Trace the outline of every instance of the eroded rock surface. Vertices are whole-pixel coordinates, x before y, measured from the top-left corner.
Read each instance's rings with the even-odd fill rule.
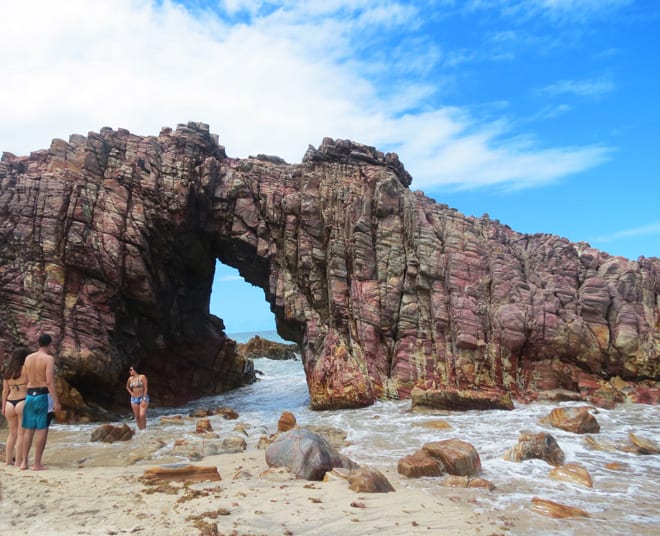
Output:
[[[173,404],[243,385],[255,379],[251,363],[237,354],[235,342],[225,336],[222,320],[207,313],[216,259],[237,269],[247,281],[262,288],[276,319],[279,335],[299,345],[314,409],[362,407],[380,398],[408,398],[413,388],[505,391],[522,400],[534,399],[539,391],[562,389],[602,398],[600,386],[616,376],[624,382],[646,382],[643,400],[656,399],[660,367],[660,258],[627,260],[548,234],[523,235],[488,217],[470,218],[409,188],[412,179],[396,156],[349,141],[325,139],[317,149],[310,146],[299,165],[274,157],[230,158],[204,124],[189,123],[148,138],[113,129],[53,142],[50,148],[19,157],[5,153],[0,164],[0,353],[5,356],[18,344],[33,344],[41,331],[53,334],[68,420],[127,405],[123,388],[130,362],[150,377],[150,394],[156,403]],[[622,398],[634,398],[634,388]]]

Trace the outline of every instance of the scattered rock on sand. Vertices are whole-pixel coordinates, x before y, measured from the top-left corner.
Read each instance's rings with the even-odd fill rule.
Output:
[[[400,459],[397,465],[397,471],[401,474],[409,478],[418,478],[426,476],[434,477],[442,475],[445,470],[444,466],[441,461],[434,457],[424,450],[421,449]]]
[[[351,466],[352,462],[343,456],[320,435],[305,429],[294,429],[280,434],[266,449],[266,462],[271,467],[286,467],[295,473],[297,477],[309,480],[322,480],[326,472],[335,467],[344,467]]]
[[[111,424],[104,424],[95,429],[92,433],[90,440],[93,442],[101,441],[102,442],[112,443],[116,441],[126,441],[131,440],[136,431],[126,424],[120,426],[116,426]]]
[[[385,493],[395,491],[394,487],[382,473],[374,468],[366,466],[361,466],[351,470],[348,477],[349,488],[355,492],[372,493]]]
[[[238,436],[230,436],[223,439],[221,443],[221,453],[233,453],[242,452],[247,449],[247,444],[246,440],[242,437]]]
[[[190,481],[194,482],[201,481],[220,481],[221,477],[216,466],[196,466],[185,464],[173,464],[149,468],[145,470],[142,478],[145,483],[151,484],[164,481],[177,482],[181,482]]]

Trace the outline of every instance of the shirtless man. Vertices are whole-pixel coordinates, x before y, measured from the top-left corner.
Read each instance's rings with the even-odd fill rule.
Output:
[[[23,419],[22,423],[24,431],[22,464],[20,468],[24,470],[28,468],[28,455],[36,432],[36,446],[33,470],[42,470],[47,468],[41,462],[46,443],[48,431],[48,413],[49,407],[48,394],[52,397],[55,412],[61,408],[55,389],[54,376],[54,357],[47,352],[52,342],[50,335],[43,334],[38,339],[39,350],[27,356],[24,366],[27,378],[27,396],[23,413]]]

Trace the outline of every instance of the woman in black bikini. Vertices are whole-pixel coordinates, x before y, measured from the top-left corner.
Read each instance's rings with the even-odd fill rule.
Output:
[[[25,403],[27,388],[27,380],[23,366],[26,358],[30,351],[21,347],[14,351],[3,377],[2,400],[2,413],[8,421],[9,431],[6,442],[6,465],[15,465],[20,467],[22,463],[22,438],[23,434],[22,421],[23,408]]]
[[[131,405],[138,429],[146,429],[146,414],[150,400],[148,393],[148,381],[146,375],[138,373],[134,366],[129,367],[129,377],[126,384],[126,388],[130,395]]]

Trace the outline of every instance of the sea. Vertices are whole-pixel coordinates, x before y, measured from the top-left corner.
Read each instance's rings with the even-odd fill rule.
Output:
[[[241,421],[268,435],[276,432],[278,419],[284,410],[295,415],[298,424],[331,427],[345,431],[348,445],[340,451],[354,461],[377,468],[395,467],[400,459],[422,447],[427,442],[457,438],[471,443],[479,454],[482,466],[481,476],[496,485],[493,491],[481,489],[458,490],[440,486],[440,478],[402,479],[398,485],[417,487],[434,496],[463,493],[476,510],[495,518],[504,517],[515,519],[507,534],[570,535],[660,535],[660,455],[639,455],[617,449],[599,450],[588,444],[585,436],[564,431],[538,422],[556,407],[586,405],[576,402],[517,404],[513,411],[413,412],[409,400],[379,401],[369,408],[331,411],[312,411],[301,360],[274,360],[259,358],[254,360],[260,379],[256,383],[227,393],[192,401],[181,408],[155,407],[149,409],[147,430],[138,435],[156,434],[165,441],[181,432],[175,426],[161,425],[161,416],[185,415],[198,409],[229,407],[238,413]],[[622,446],[629,443],[629,433],[660,445],[660,407],[641,404],[622,404],[612,409],[593,408],[593,412],[602,430],[591,436],[604,446]],[[518,463],[504,460],[504,453],[517,444],[520,431],[551,433],[565,454],[565,462],[577,463],[587,469],[593,481],[592,488],[552,479],[547,475],[552,467],[542,460],[529,460]],[[76,447],[99,448],[89,443],[89,434],[97,425],[54,425],[46,454],[53,448],[59,431],[60,441]],[[588,518],[556,519],[538,514],[530,508],[535,497],[582,509],[589,514]],[[255,335],[283,343],[274,331],[228,334],[240,343]],[[440,419],[449,424],[450,429],[425,428],[424,423]],[[617,470],[606,468],[615,461]]]

